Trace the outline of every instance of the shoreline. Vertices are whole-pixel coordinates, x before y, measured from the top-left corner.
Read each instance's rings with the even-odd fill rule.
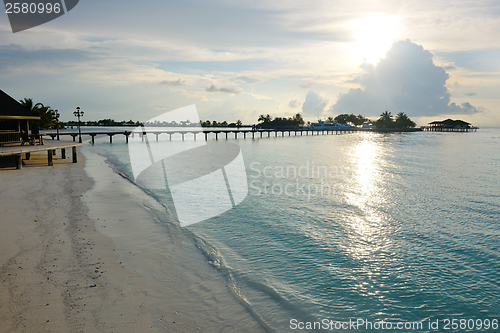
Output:
[[[116,172],[107,158],[84,148],[83,155],[91,162],[86,165],[85,170],[95,182],[94,188],[84,194],[83,200],[89,209],[89,216],[96,221],[96,229],[112,238],[120,255],[120,264],[147,277],[148,281],[147,293],[151,301],[151,315],[156,328],[160,331],[177,332],[191,332],[201,330],[205,332],[267,332],[266,325],[257,320],[245,300],[236,298],[230,285],[227,274],[209,263],[210,259],[201,251],[198,237],[186,228],[182,228],[165,207],[128,179]]]
[[[262,332],[266,331],[243,304],[232,296],[221,273],[214,268],[193,244],[192,233],[171,223],[165,223],[166,216],[163,207],[106,165],[97,165],[94,155],[90,166],[84,149],[79,148],[79,164],[55,156],[53,167],[46,166],[46,154],[33,154],[21,170],[0,168],[0,210],[2,215],[0,241],[0,331],[39,332],[102,332],[188,332],[192,331],[217,332]],[[93,174],[97,181],[90,176],[88,168],[95,167]]]

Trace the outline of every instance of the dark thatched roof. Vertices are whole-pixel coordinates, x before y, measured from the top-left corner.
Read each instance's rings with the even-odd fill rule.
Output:
[[[37,116],[13,98],[1,90],[0,91],[0,119],[25,119],[36,120],[41,118]]]
[[[457,120],[447,119],[443,121],[434,121],[428,124],[430,124],[431,125],[453,127],[460,126],[458,127],[463,127],[471,125],[470,123],[461,120]]]

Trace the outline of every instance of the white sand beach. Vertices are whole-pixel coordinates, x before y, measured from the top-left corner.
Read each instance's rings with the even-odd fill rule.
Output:
[[[190,332],[194,331],[215,332],[257,332],[265,330],[228,291],[219,273],[191,246],[169,246],[177,242],[174,234],[180,230],[171,230],[167,238],[148,239],[158,226],[142,228],[133,223],[149,212],[134,205],[124,194],[108,201],[99,196],[99,186],[110,187],[107,183],[99,184],[92,190],[94,182],[84,171],[85,158],[80,154],[77,165],[69,159],[63,160],[56,156],[53,168],[46,165],[46,154],[32,154],[32,159],[26,162],[22,170],[5,167],[0,169],[0,332]],[[128,182],[108,168],[104,176],[111,183]],[[112,212],[99,211],[99,207],[109,209],[114,204]],[[194,275],[189,271],[192,267],[199,267]],[[94,209],[90,214],[84,202]],[[130,221],[121,227],[117,221]],[[137,233],[130,233],[131,228],[136,228]],[[91,204],[94,199],[99,205]],[[108,229],[105,235],[102,231]]]
[[[81,202],[81,195],[92,187],[92,182],[83,171],[84,159],[80,157],[80,163],[74,165],[70,159],[55,159],[53,167],[47,167],[45,154],[33,154],[31,162],[26,160],[22,170],[0,169],[0,263],[0,332],[101,332],[143,332],[156,331],[151,324],[149,299],[144,295],[148,283],[146,278],[120,265],[111,239],[95,230],[93,221],[87,217],[87,209]]]

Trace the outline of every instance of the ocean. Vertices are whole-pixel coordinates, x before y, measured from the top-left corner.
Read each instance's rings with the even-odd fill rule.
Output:
[[[96,187],[83,198],[99,230],[113,239],[125,265],[148,276],[151,284],[150,293],[158,319],[171,314],[168,302],[197,314],[194,325],[216,326],[223,320],[235,321],[235,306],[249,315],[236,318],[239,326],[223,327],[238,332],[249,331],[288,332],[365,331],[398,330],[406,332],[497,331],[500,312],[500,129],[482,128],[474,133],[451,133],[425,132],[384,134],[363,132],[338,135],[296,136],[228,139],[240,146],[246,169],[249,195],[239,205],[213,218],[182,228],[176,222],[175,208],[170,197],[154,191],[139,188],[133,181],[127,144],[117,135],[111,145],[107,136],[82,147],[87,160],[86,170],[96,181]],[[172,289],[183,293],[172,300]],[[139,210],[145,211],[140,217],[130,219]],[[183,302],[182,295],[194,301]],[[203,315],[215,311],[217,316]]]

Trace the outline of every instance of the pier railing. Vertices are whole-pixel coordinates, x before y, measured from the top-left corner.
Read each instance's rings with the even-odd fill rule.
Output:
[[[464,127],[455,127],[435,126],[421,126],[421,129],[424,131],[445,132],[475,132],[480,128],[472,126]]]
[[[21,136],[20,132],[6,131],[1,131],[0,134],[0,145],[2,145],[8,143],[17,142],[21,142]]]
[[[253,139],[257,138],[270,137],[299,136],[308,136],[338,134],[344,134],[358,132],[376,132],[380,133],[399,132],[409,132],[422,131],[422,128],[399,128],[366,129],[353,127],[347,128],[327,129],[295,128],[291,127],[270,129],[266,128],[253,130],[249,128],[232,129],[195,129],[174,127],[166,128],[158,128],[150,127],[140,131],[132,130],[118,131],[107,131],[103,130],[95,131],[86,131],[82,132],[82,136],[91,136],[91,143],[95,143],[95,136],[108,136],[111,144],[113,141],[113,136],[118,135],[124,135],[127,143],[129,142],[129,137],[133,138],[137,135],[144,140],[144,134],[150,135],[154,135],[154,139],[158,142],[160,136],[168,135],[168,140],[172,142],[172,136],[176,134],[180,135],[183,141],[189,137],[195,140],[199,139],[199,135],[203,135],[205,140],[208,141],[210,135],[215,136],[215,140],[224,139],[234,139],[251,137]],[[60,131],[59,136],[72,136],[74,142],[80,134],[74,132],[66,133]],[[54,140],[57,135],[54,131],[43,134],[49,136]]]
[[[296,136],[306,136],[352,133],[353,129],[307,129],[303,128],[261,129],[256,130],[246,129],[211,130],[182,129],[176,128],[170,128],[168,129],[148,129],[144,134],[150,134],[155,136],[155,140],[158,141],[160,135],[168,135],[171,142],[173,134],[180,134],[184,142],[186,135],[192,135],[193,140],[197,140],[199,134],[204,135],[204,138],[207,142],[209,134],[215,134],[215,139],[223,138],[228,139],[232,138],[232,133],[237,140],[242,134],[244,139],[251,136],[254,140],[257,137],[278,137],[291,136],[292,132]],[[82,136],[91,136],[91,143],[95,143],[95,137],[108,135],[111,143],[114,135],[124,135],[128,144],[129,138],[138,135],[143,138],[143,133],[141,132],[126,130],[128,131],[86,131],[81,133]],[[79,134],[74,132],[68,133],[60,132],[58,136],[71,136],[75,142]],[[42,134],[51,137],[54,141],[58,134],[52,132]]]

